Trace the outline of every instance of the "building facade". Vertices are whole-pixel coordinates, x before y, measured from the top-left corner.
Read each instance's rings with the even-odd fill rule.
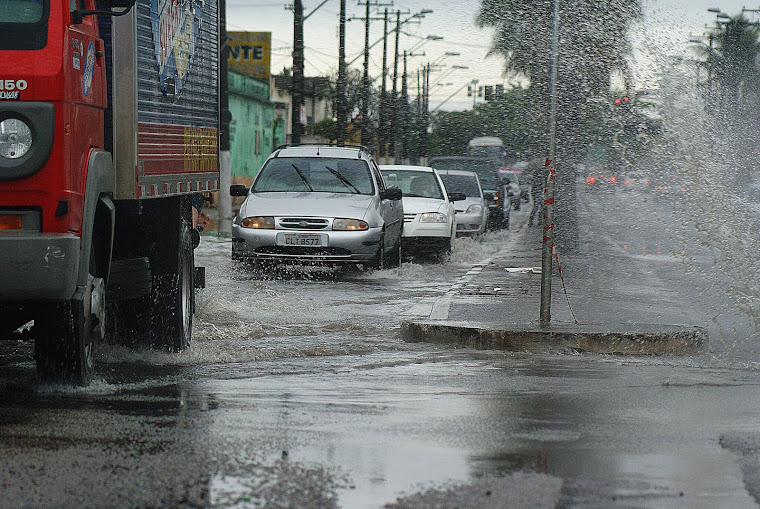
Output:
[[[232,182],[246,185],[250,185],[264,162],[276,146],[275,141],[276,125],[274,113],[274,104],[270,99],[269,82],[232,71],[228,71],[229,109],[231,114],[230,129],[230,161]]]

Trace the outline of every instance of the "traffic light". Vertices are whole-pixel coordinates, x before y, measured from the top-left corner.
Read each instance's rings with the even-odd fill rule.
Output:
[[[487,84],[484,88],[484,100],[487,101],[491,101],[493,98],[493,86]]]
[[[619,97],[615,98],[614,103],[617,106],[625,107],[630,106],[631,102],[631,98],[627,95],[624,95]]]
[[[495,98],[496,100],[500,100],[504,98],[504,85],[502,84],[496,84],[495,87]]]
[[[467,90],[467,96],[470,97],[473,95],[473,87],[470,85],[468,85]]]

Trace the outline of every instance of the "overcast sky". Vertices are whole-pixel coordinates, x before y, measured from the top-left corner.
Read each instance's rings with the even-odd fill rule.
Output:
[[[466,84],[476,78],[480,85],[502,83],[507,85],[502,58],[487,56],[492,41],[492,31],[479,29],[474,22],[480,1],[472,0],[394,0],[387,8],[392,11],[402,10],[402,20],[424,9],[434,10],[418,23],[405,23],[399,46],[400,52],[415,48],[415,56],[408,59],[409,87],[413,98],[417,92],[417,72],[427,62],[438,62],[446,66],[431,75],[431,84],[442,83],[431,88],[431,109],[444,102],[442,110],[459,110],[472,107],[472,99],[467,97]],[[668,63],[667,55],[696,55],[689,47],[689,38],[703,34],[707,25],[714,25],[716,14],[708,12],[707,8],[719,8],[730,15],[740,14],[743,6],[756,9],[760,6],[736,0],[714,2],[706,0],[643,0],[644,18],[635,31],[634,44],[636,48],[633,59],[636,87],[653,87],[658,67]],[[292,66],[293,12],[285,9],[286,3],[266,0],[227,0],[227,28],[231,31],[257,31],[272,32],[272,73],[279,73],[283,68]],[[331,75],[337,69],[339,0],[330,0],[314,11],[323,0],[304,0],[304,14],[314,13],[304,23],[305,55],[305,71],[307,76]],[[347,21],[346,54],[348,61],[364,53],[364,22],[360,20]],[[372,49],[370,61],[370,76],[379,80],[382,66],[382,41]],[[364,18],[365,8],[355,0],[347,0],[347,18]],[[370,29],[370,44],[383,37],[383,20],[373,20]],[[372,8],[372,17],[382,18],[384,5]],[[430,41],[420,44],[428,35],[441,36],[442,40]],[[361,55],[352,66],[361,69],[364,61]],[[758,20],[758,13],[747,12],[749,19]],[[389,54],[393,53],[393,36],[389,40]],[[390,0],[379,0],[372,3],[390,4]],[[467,66],[469,69],[455,69],[451,66]],[[461,53],[457,56],[444,56],[448,53]],[[392,69],[393,62],[389,60],[388,67]]]

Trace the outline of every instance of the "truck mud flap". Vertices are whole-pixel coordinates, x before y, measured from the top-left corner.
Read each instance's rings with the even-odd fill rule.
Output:
[[[194,269],[194,276],[193,280],[195,289],[201,289],[206,287],[206,274],[205,267],[201,266],[196,266]]]
[[[138,298],[150,294],[152,286],[151,266],[148,257],[141,257],[112,261],[110,274],[107,287],[107,299],[111,301],[118,301]]]

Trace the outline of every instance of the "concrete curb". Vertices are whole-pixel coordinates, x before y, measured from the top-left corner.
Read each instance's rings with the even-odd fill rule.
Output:
[[[707,344],[708,333],[705,328],[694,326],[643,324],[624,324],[612,325],[592,324],[570,325],[555,325],[542,329],[536,324],[503,325],[448,321],[408,321],[401,324],[401,338],[408,342],[424,342],[453,345],[459,347],[482,349],[491,349],[535,353],[578,351],[605,354],[674,356],[701,353]]]

